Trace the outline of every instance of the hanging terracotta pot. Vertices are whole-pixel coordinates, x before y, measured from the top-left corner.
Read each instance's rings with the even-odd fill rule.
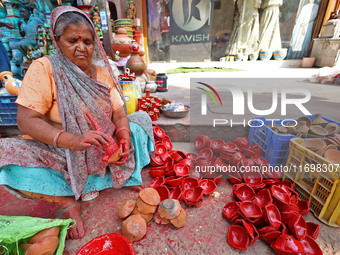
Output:
[[[118,52],[119,50],[119,56],[122,57],[128,57],[130,54],[130,48],[131,40],[127,35],[127,33],[125,29],[123,28],[119,28],[117,32],[117,35],[114,36],[112,42],[112,49],[115,54],[117,50]]]
[[[229,245],[236,249],[243,250],[247,250],[248,247],[250,242],[248,233],[247,232],[242,226],[236,225],[234,225],[229,228],[227,236],[227,240]]]
[[[139,54],[140,48],[138,44],[131,44],[130,48],[131,52],[131,55],[126,64],[126,67],[129,68],[131,73],[134,73],[138,76],[143,74],[146,69],[146,65],[143,59]]]

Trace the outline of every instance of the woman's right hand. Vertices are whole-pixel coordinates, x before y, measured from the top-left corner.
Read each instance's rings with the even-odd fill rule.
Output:
[[[98,147],[106,147],[108,146],[110,141],[108,135],[103,132],[94,130],[90,130],[80,136],[75,135],[71,142],[69,149],[77,151],[82,151],[94,145]]]

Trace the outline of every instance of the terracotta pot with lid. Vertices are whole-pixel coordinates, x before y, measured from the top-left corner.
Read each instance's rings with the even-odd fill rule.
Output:
[[[119,56],[122,57],[128,57],[130,54],[130,49],[131,39],[128,37],[127,32],[124,28],[119,28],[116,35],[113,37],[112,42],[112,48],[113,52],[119,51]]]

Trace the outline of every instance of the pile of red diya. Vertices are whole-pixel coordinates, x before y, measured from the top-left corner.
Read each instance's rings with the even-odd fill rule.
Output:
[[[234,184],[233,191],[236,201],[229,202],[223,209],[223,215],[231,222],[235,224],[229,228],[227,238],[229,244],[236,249],[245,250],[259,238],[270,244],[277,254],[304,254],[308,255],[313,254],[323,254],[315,240],[318,236],[320,229],[318,224],[311,222],[306,222],[302,215],[308,214],[310,209],[308,200],[298,201],[298,194],[293,188],[293,183],[279,180],[283,173],[269,170],[267,161],[261,157],[262,152],[258,145],[256,144],[250,146],[248,138],[242,137],[238,138],[231,142],[224,142],[222,139],[212,140],[206,135],[202,135],[197,138],[194,143],[195,148],[199,150],[198,155],[191,155],[192,161],[195,167],[215,166],[224,169],[229,181]],[[211,178],[218,174],[217,172],[210,173],[208,172],[204,175]]]
[[[172,150],[172,145],[171,141],[164,131],[156,125],[153,125],[153,128],[155,140],[155,156],[151,158],[150,165],[154,166],[149,170],[149,174],[154,178],[150,185],[150,186],[158,191],[162,201],[169,198],[172,199],[182,200],[189,205],[199,205],[203,200],[203,195],[211,195],[217,188],[216,184],[221,183],[221,176],[213,179],[202,179],[199,174],[190,170],[193,169],[192,159],[192,155],[196,155],[190,153],[186,154],[181,151]]]
[[[151,96],[150,94],[150,90],[145,89],[146,94],[142,98],[138,98],[138,105],[137,109],[138,111],[141,110],[147,112],[150,117],[152,120],[153,121],[157,121],[160,116],[160,109],[162,106],[160,99],[156,96]]]

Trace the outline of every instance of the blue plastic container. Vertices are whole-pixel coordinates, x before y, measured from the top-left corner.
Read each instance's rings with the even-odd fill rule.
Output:
[[[8,96],[3,95],[1,96],[0,97],[0,126],[6,126],[17,125],[17,110],[18,106],[15,103],[17,96],[10,95]]]
[[[274,132],[268,125],[272,123],[272,121],[268,121],[265,117],[254,117],[252,123],[253,126],[258,126],[262,124],[261,122],[255,120],[262,120],[266,124],[261,127],[251,127],[249,133],[248,137],[250,145],[257,144],[263,151],[265,156],[264,157],[272,166],[285,165],[286,163],[289,152],[289,143],[291,139],[297,137],[293,135],[281,135]],[[323,117],[326,121],[335,123],[340,125],[340,123],[327,118]],[[280,125],[282,120],[277,120],[279,121],[274,121],[275,124]],[[306,116],[313,120],[316,117],[313,115],[309,116]]]

